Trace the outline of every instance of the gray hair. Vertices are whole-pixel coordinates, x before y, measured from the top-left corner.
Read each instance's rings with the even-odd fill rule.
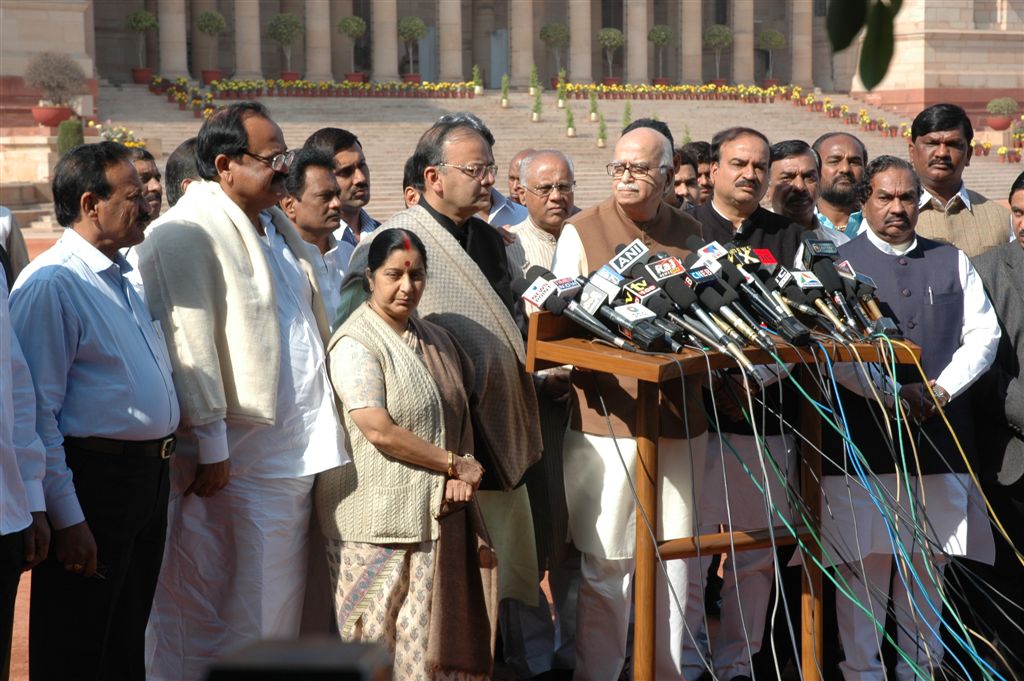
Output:
[[[566,163],[573,178],[575,178],[575,173],[574,164],[571,158],[561,151],[554,149],[543,149],[532,152],[520,161],[520,183],[526,186],[527,177],[530,170],[534,163],[544,157],[554,157]]]

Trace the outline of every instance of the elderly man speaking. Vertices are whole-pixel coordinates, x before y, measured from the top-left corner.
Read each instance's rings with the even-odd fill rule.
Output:
[[[636,473],[636,381],[604,374],[573,372],[572,381],[578,402],[566,434],[563,451],[570,532],[581,554],[582,584],[577,607],[577,628],[588,633],[577,640],[576,680],[616,679],[625,659],[635,547],[634,503],[619,452],[632,478]],[[602,203],[580,212],[564,227],[556,248],[553,269],[558,277],[575,277],[600,267],[614,255],[614,246],[640,239],[651,249],[684,258],[689,252],[684,245],[689,235],[700,235],[700,224],[664,201],[673,186],[672,148],[666,136],[649,128],[639,128],[623,135],[615,147],[613,160],[607,165],[613,195]],[[700,408],[700,385],[687,383],[685,401],[678,381],[664,384],[661,399],[661,427],[659,473],[659,540],[693,535],[692,480],[703,472],[707,425]],[[684,640],[700,618],[699,609],[688,607],[686,596],[686,561],[669,561],[666,565],[667,578],[678,600],[668,594],[665,577],[659,572],[656,679],[681,678]],[[610,431],[599,396],[603,396],[611,422]]]

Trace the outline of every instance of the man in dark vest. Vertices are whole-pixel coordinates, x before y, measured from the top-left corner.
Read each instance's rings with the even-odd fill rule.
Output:
[[[630,612],[630,592],[635,550],[635,505],[623,467],[636,476],[636,381],[603,374],[573,371],[572,380],[578,402],[564,440],[563,453],[570,532],[581,555],[582,584],[577,604],[577,629],[587,634],[577,638],[575,680],[616,679],[625,659]],[[653,252],[664,251],[683,258],[690,253],[684,245],[689,236],[701,233],[697,222],[664,201],[673,187],[673,151],[669,140],[655,129],[639,128],[624,134],[616,144],[613,161],[607,165],[613,195],[598,205],[581,211],[564,226],[554,253],[553,271],[560,277],[588,274],[611,260],[615,246],[639,239]],[[685,401],[679,382],[664,383],[661,401],[659,452],[659,539],[692,536],[694,509],[692,484],[702,478],[707,426],[700,407],[699,381],[687,382]],[[684,639],[688,644],[701,616],[702,599],[686,599],[686,561],[667,561],[666,572],[676,598],[669,595],[664,575],[659,569],[656,679],[681,679]],[[602,397],[610,418],[604,416]]]
[[[965,392],[992,364],[1000,336],[999,324],[982,284],[965,254],[952,246],[921,237],[915,232],[922,186],[910,163],[891,156],[880,156],[867,166],[860,192],[867,229],[839,250],[858,272],[874,278],[883,313],[895,321],[906,338],[922,347],[921,362],[924,378],[914,365],[898,367],[894,380],[879,381],[887,414],[877,407],[864,377],[852,364],[837,368],[837,377],[848,389],[841,397],[855,452],[825,438],[828,466],[823,483],[822,534],[827,552],[854,597],[838,595],[836,605],[840,638],[846,656],[840,667],[846,678],[884,678],[879,643],[887,611],[894,615],[899,654],[895,678],[903,680],[936,673],[943,657],[940,620],[942,571],[950,556],[975,554],[976,548],[984,545],[991,561],[991,538],[984,515],[976,525],[978,505],[966,461],[976,470],[973,419]],[[939,412],[940,406],[967,455],[962,457]],[[902,419],[892,418],[897,396],[902,406]],[[892,440],[884,434],[885,418],[890,422]]]

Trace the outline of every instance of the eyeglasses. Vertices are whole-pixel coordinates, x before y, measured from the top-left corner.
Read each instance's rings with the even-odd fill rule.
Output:
[[[531,193],[541,198],[547,198],[552,192],[557,190],[560,195],[565,195],[574,191],[576,181],[553,184],[549,184],[532,187],[524,187]]]
[[[271,156],[263,156],[247,151],[242,151],[243,155],[249,156],[263,163],[276,172],[281,173],[287,173],[294,160],[296,151],[292,150],[287,151]]]
[[[484,179],[488,176],[496,176],[498,169],[497,164],[473,164],[467,165],[442,162],[436,164],[437,167],[450,167],[455,168],[479,181]]]
[[[606,170],[609,176],[616,178],[620,178],[628,171],[632,177],[636,178],[648,176],[653,171],[660,171],[669,167],[663,165],[652,168],[644,164],[637,164],[613,162],[606,165]]]

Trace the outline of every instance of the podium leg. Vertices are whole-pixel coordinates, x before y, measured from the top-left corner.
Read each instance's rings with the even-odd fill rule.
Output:
[[[658,466],[658,418],[659,386],[655,383],[640,380],[638,385],[637,412],[637,451],[636,486],[639,502],[637,510],[634,592],[634,644],[632,664],[635,681],[655,681],[656,599],[657,546],[653,542],[645,524],[643,512],[655,530],[658,524],[657,474]]]
[[[804,558],[804,569],[801,604],[801,665],[804,681],[820,681],[823,658],[822,588],[823,580],[821,571],[815,560],[821,561],[821,550],[814,541],[809,539],[805,541],[807,548]],[[807,513],[816,535],[820,532],[819,514],[821,503],[821,455],[814,447],[821,448],[822,421],[820,417],[806,399],[801,406],[800,423],[802,432],[811,444],[803,451],[801,473],[801,491],[803,500],[807,508]],[[801,367],[798,379],[812,400],[820,401],[821,395],[816,382],[810,374],[810,368]]]

